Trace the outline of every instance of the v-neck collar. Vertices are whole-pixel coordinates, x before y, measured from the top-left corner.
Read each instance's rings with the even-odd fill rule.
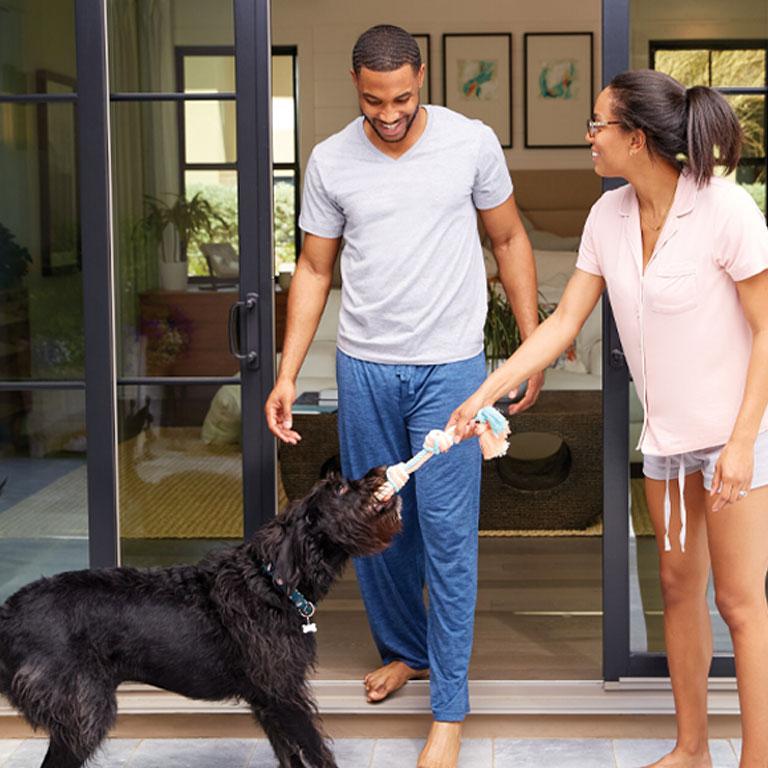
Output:
[[[647,265],[643,267],[643,251],[638,199],[634,187],[628,184],[619,208],[620,214],[625,217],[625,233],[638,270],[641,277],[645,275],[659,252],[676,233],[680,225],[680,219],[691,212],[695,206],[698,190],[695,180],[689,172],[683,170],[678,179],[673,202]]]
[[[423,104],[419,107],[424,109],[427,122],[422,133],[413,145],[403,153],[395,157],[387,154],[377,147],[371,140],[366,133],[365,128],[365,118],[361,116],[358,120],[358,129],[360,137],[364,144],[378,157],[396,163],[402,161],[406,158],[410,157],[414,152],[424,141],[431,128],[434,121],[434,115],[428,105]]]

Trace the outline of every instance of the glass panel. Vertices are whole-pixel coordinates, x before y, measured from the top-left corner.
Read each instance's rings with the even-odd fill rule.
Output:
[[[185,184],[186,196],[190,199],[199,194],[212,205],[223,221],[217,221],[213,236],[213,242],[229,244],[232,249],[230,270],[226,270],[218,259],[211,255],[207,258],[201,250],[201,244],[194,240],[187,247],[187,255],[188,263],[187,272],[189,276],[216,276],[238,279],[238,267],[237,254],[239,250],[237,223],[238,200],[237,195],[237,172],[233,170],[185,171]],[[205,249],[211,254],[210,248]]]
[[[275,273],[286,272],[292,272],[296,261],[296,223],[295,174],[291,171],[274,171],[274,236],[275,258]]]
[[[760,165],[750,164],[743,164],[738,167],[736,174],[736,181],[748,191],[764,214],[768,212],[766,205],[766,174],[765,163]]]
[[[231,101],[216,102],[212,101],[193,101],[183,104],[185,123],[185,161],[190,164],[199,163],[209,163],[214,164],[236,162],[236,104]]]
[[[688,87],[699,85],[709,85],[709,52],[705,50],[660,50],[655,52],[655,69],[667,73]]]
[[[663,507],[654,512],[649,509],[642,469],[643,456],[636,448],[642,422],[642,410],[633,381],[630,385],[630,545],[630,652],[665,652],[663,609],[659,571],[659,553],[651,518],[652,514],[663,521]],[[727,627],[716,609],[711,577],[707,589],[707,601],[713,628],[714,653],[727,655],[733,651]],[[676,480],[670,480],[670,490],[673,506],[673,525],[678,513],[676,505],[677,489]]]
[[[175,47],[202,45],[234,46],[233,0],[185,0],[183,4],[161,3],[129,3],[122,0],[108,0],[108,45],[110,61],[110,83],[113,91],[134,92],[176,92],[180,86],[176,76]]]
[[[195,561],[214,546],[243,539],[242,462],[240,443],[240,385],[210,386],[164,386],[119,387],[118,393],[120,522],[122,562],[127,565],[144,566]]]
[[[294,56],[282,55],[275,55],[272,59],[272,87],[273,91],[272,110],[273,132],[273,162],[278,163],[293,163],[295,159],[295,129],[294,72]]]
[[[80,239],[78,227],[78,192],[75,108],[72,104],[25,105],[0,104],[0,178],[13,182],[0,185],[0,379],[80,379],[84,376],[83,308]]]
[[[235,62],[233,52],[225,55],[207,55],[185,54],[183,59],[184,73],[184,93],[218,93],[235,91]]]
[[[766,87],[766,51],[762,50],[732,50],[712,51],[712,87],[734,87],[738,86],[761,87]]]
[[[233,375],[238,367],[229,353],[226,332],[229,307],[234,300],[237,280],[236,174],[228,171],[198,172],[188,174],[189,187],[182,192],[177,147],[177,105],[153,102],[140,104],[120,102],[112,105],[113,159],[116,259],[116,294],[118,298],[118,370],[121,375]],[[216,266],[216,274],[210,275],[200,249],[213,243],[212,260]],[[207,275],[205,283],[188,284],[188,273]]]
[[[84,395],[83,391],[64,390],[60,391],[0,391],[0,554],[0,603],[24,584],[43,576],[88,566],[88,532],[85,418],[84,413]]]
[[[741,123],[744,133],[744,142],[742,152],[742,158],[762,158],[766,157],[765,111],[766,97],[762,95],[726,95],[726,99],[730,103]]]
[[[0,5],[0,93],[15,94],[38,92],[37,76],[43,72],[55,73],[74,79],[76,70],[75,49],[74,0],[49,0],[42,4],[37,0],[17,0]]]

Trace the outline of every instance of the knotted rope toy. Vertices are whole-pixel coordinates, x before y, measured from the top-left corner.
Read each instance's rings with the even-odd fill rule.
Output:
[[[436,429],[429,432],[425,439],[423,449],[406,462],[399,463],[388,467],[386,473],[387,481],[377,493],[379,501],[387,501],[404,487],[411,475],[425,464],[431,457],[447,451],[454,445],[454,426],[445,431]],[[490,405],[481,409],[475,418],[482,455],[485,460],[505,455],[509,446],[507,439],[510,431],[508,422],[504,415]]]

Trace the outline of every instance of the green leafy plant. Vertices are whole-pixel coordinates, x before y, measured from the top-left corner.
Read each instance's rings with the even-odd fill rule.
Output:
[[[16,242],[15,237],[7,228],[0,224],[0,289],[4,290],[13,289],[19,287],[22,279],[27,273],[32,260],[28,250]]]
[[[487,313],[484,331],[484,345],[486,358],[491,362],[505,360],[512,355],[522,342],[520,330],[511,308],[503,292],[498,290],[494,281],[488,281],[488,298]],[[542,300],[538,305],[538,317],[540,322],[547,318],[553,310],[552,304]],[[541,299],[545,298],[539,293]]]
[[[186,261],[186,247],[194,243],[206,242],[231,236],[232,226],[227,220],[199,191],[190,200],[181,194],[170,204],[156,197],[145,195],[146,215],[136,224],[136,235],[138,239],[150,240],[159,244],[164,262]],[[175,235],[173,246],[169,248],[165,234],[169,225]]]

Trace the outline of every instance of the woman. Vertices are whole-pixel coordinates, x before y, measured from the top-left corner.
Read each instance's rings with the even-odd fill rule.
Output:
[[[659,550],[667,650],[677,715],[677,742],[673,751],[653,764],[653,768],[711,768],[707,737],[707,680],[712,651],[711,629],[705,593],[711,563],[719,611],[728,624],[733,642],[742,716],[743,744],[740,768],[768,767],[768,611],[765,588],[768,554],[768,236],[763,215],[745,191],[725,179],[712,178],[716,159],[732,173],[740,156],[741,130],[734,114],[722,96],[704,86],[687,89],[665,74],[647,70],[619,74],[598,97],[586,137],[598,176],[626,178],[629,185],[607,193],[593,206],[585,226],[576,269],[556,310],[502,367],[496,370],[449,419],[461,438],[474,433],[472,416],[543,368],[567,348],[607,287],[629,367],[646,413],[639,446],[644,454],[645,489]]]

